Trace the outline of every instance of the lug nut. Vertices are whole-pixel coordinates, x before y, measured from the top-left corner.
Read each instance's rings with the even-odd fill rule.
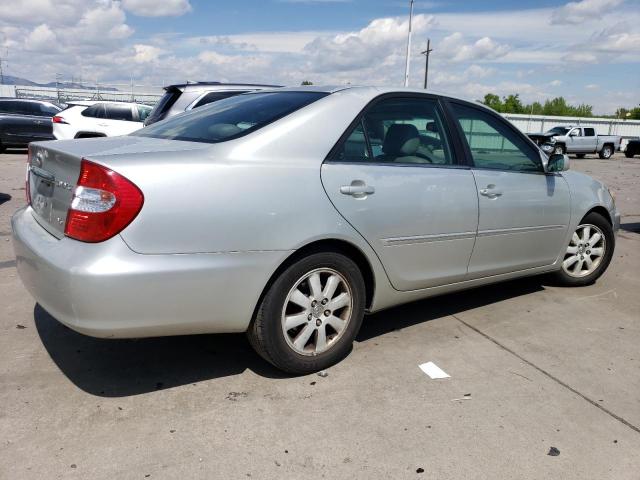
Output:
[[[316,322],[316,326],[318,326],[318,327],[322,325],[322,321],[319,319],[317,319]]]
[[[323,304],[321,305],[326,305],[328,303],[328,299],[326,298],[324,298],[321,303]]]
[[[311,312],[309,315],[308,313],[308,321],[311,321],[312,317],[312,316]]]
[[[324,313],[324,315],[328,317],[328,316],[332,315],[331,314],[330,310],[325,310]]]
[[[317,301],[313,300],[311,303],[311,306],[314,307],[317,305]]]

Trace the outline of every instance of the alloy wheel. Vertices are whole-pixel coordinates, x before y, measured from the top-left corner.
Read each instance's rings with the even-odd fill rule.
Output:
[[[596,226],[592,224],[584,224],[578,226],[573,235],[564,257],[562,268],[569,276],[577,278],[585,277],[593,273],[598,267],[604,257],[606,246],[606,241],[603,232]]]
[[[351,319],[353,310],[353,295],[349,284],[339,272],[329,268],[320,268],[311,271],[302,276],[294,285],[287,295],[282,312],[282,326],[286,343],[297,353],[303,355],[317,355],[330,349],[344,333],[348,324]]]

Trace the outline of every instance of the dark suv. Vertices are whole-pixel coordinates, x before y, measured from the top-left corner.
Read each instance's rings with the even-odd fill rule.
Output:
[[[26,147],[31,141],[47,140],[54,139],[52,131],[52,117],[61,110],[58,106],[45,101],[10,98],[0,98],[0,152],[6,148],[17,148]]]
[[[252,91],[277,87],[276,85],[242,84],[237,84],[214,82],[198,82],[194,83],[178,84],[164,87],[165,93],[155,106],[143,124],[146,126],[185,111],[240,94]]]

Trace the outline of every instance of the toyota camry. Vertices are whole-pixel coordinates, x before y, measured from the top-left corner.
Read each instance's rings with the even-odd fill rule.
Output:
[[[232,97],[155,124],[124,137],[31,143],[26,181],[28,205],[13,216],[12,224],[18,272],[35,300],[65,326],[91,336],[118,338],[245,331],[258,353],[280,369],[299,375],[334,365],[348,354],[365,314],[435,295],[547,272],[567,287],[592,284],[606,269],[612,257],[620,218],[612,195],[603,183],[571,170],[566,155],[545,156],[534,143],[501,116],[480,104],[418,90],[350,86],[335,88],[306,87],[259,91]]]

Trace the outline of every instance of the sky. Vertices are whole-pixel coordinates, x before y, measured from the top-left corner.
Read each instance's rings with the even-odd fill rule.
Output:
[[[235,82],[298,85],[304,80],[330,85],[353,84],[403,86],[408,24],[409,0],[17,0],[0,0],[0,52],[4,73],[41,82],[53,81],[58,73],[64,80],[83,78],[84,82],[158,86],[187,81],[212,80]],[[504,95],[518,93],[526,103],[563,95],[570,103],[593,104],[594,113],[611,114],[619,107],[631,107],[640,105],[640,0],[517,1],[495,0],[415,0],[409,86],[422,87],[425,60],[421,53],[430,37],[432,49],[429,73],[429,89],[479,100],[488,92]]]

